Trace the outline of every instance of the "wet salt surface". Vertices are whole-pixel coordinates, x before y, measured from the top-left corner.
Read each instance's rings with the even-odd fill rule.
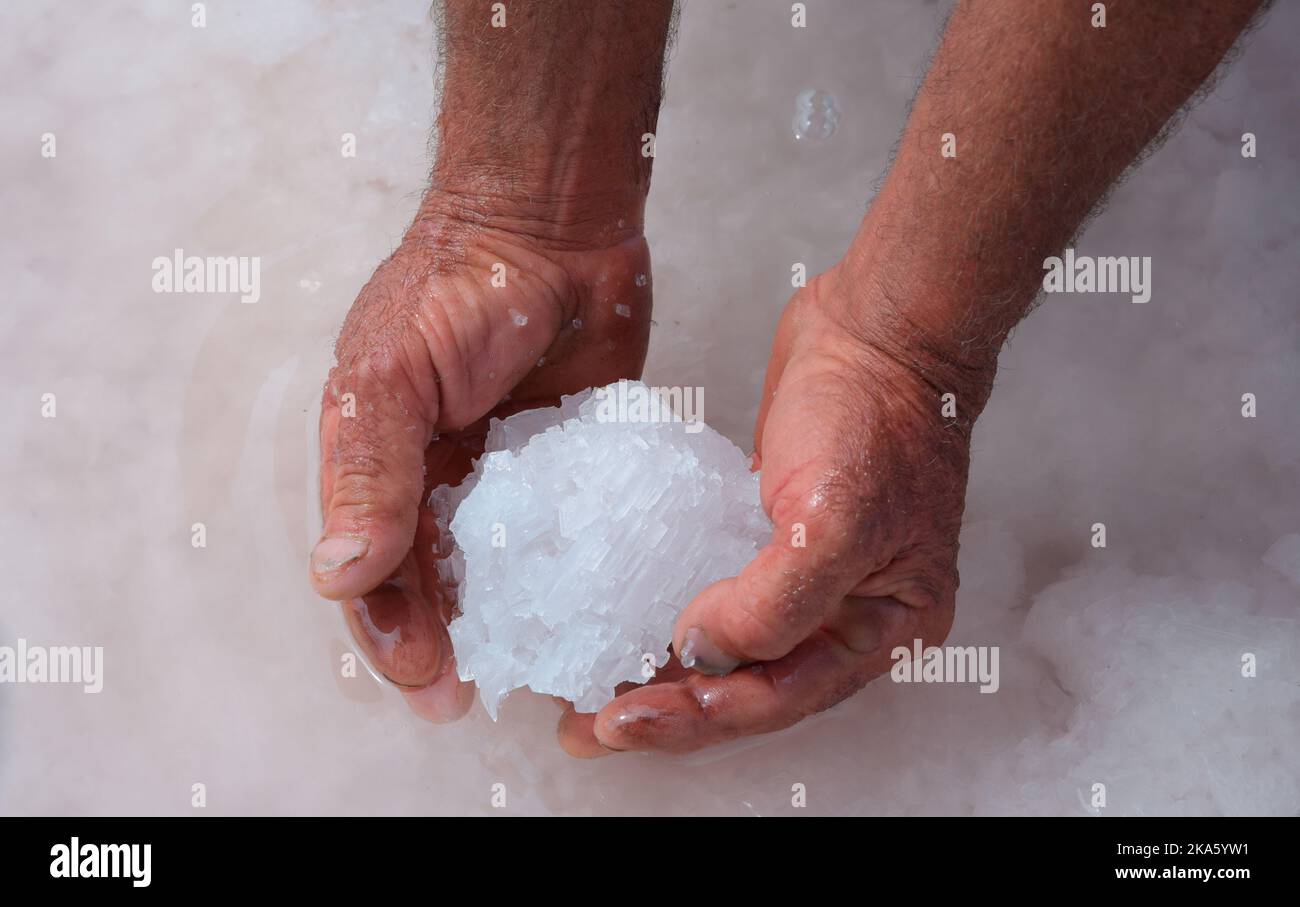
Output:
[[[815,89],[806,89],[798,94],[795,101],[795,112],[792,124],[792,133],[797,140],[815,143],[823,142],[831,138],[839,124],[842,114],[836,98],[830,93]]]
[[[339,617],[307,591],[304,565],[316,532],[315,409],[334,337],[351,300],[408,222],[425,179],[430,73],[425,4],[392,3],[364,15],[306,1],[217,16],[201,31],[161,7],[131,17],[66,3],[4,9],[13,77],[0,82],[15,131],[58,133],[59,157],[49,162],[20,142],[3,147],[10,217],[0,259],[10,284],[0,400],[11,417],[0,446],[7,505],[0,513],[8,593],[0,603],[0,643],[104,645],[104,691],[0,683],[0,812],[191,813],[192,784],[207,784],[209,812],[488,813],[496,782],[515,813],[789,813],[792,784],[806,785],[809,812],[1090,814],[1093,784],[1107,784],[1107,814],[1297,813],[1297,588],[1292,571],[1300,467],[1294,273],[1300,227],[1293,213],[1300,135],[1284,115],[1300,87],[1289,40],[1300,26],[1300,8],[1281,3],[1223,84],[1161,152],[1123,185],[1077,246],[1087,254],[1151,254],[1156,292],[1146,306],[1097,296],[1052,298],[1018,330],[976,435],[954,644],[1001,646],[999,692],[983,696],[970,686],[882,683],[788,732],[683,758],[568,759],[554,743],[555,705],[530,693],[512,693],[496,726],[479,707],[460,724],[438,728],[413,718],[394,691],[340,670],[350,649]],[[942,9],[895,3],[852,16],[850,2],[821,4],[801,42],[759,24],[748,5],[686,4],[658,140],[648,222],[659,328],[646,370],[650,383],[708,387],[707,421],[746,449],[776,318],[788,296],[791,261],[818,272],[843,252],[894,140]],[[197,254],[263,255],[262,301],[151,295],[147,262],[180,246]],[[847,114],[811,169],[790,134],[790,98],[808,84],[833,91]],[[1269,136],[1255,162],[1239,157],[1243,129]],[[342,131],[358,134],[358,158],[339,157]],[[57,394],[58,418],[38,419],[41,394]],[[1242,420],[1240,396],[1257,395],[1259,417]],[[1107,523],[1107,549],[1088,544],[1096,521]],[[207,526],[207,548],[189,545],[196,521]],[[1241,677],[1242,654],[1256,655],[1257,677]]]

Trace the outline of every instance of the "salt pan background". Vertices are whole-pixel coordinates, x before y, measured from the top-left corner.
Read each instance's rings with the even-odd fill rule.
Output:
[[[1015,333],[993,399],[976,429],[954,643],[1002,645],[998,694],[956,686],[874,684],[849,702],[782,735],[687,758],[569,759],[554,745],[555,706],[533,695],[508,698],[497,726],[479,708],[462,724],[436,728],[412,718],[397,693],[338,670],[349,649],[339,618],[306,590],[303,566],[315,537],[315,408],[346,307],[408,223],[424,185],[432,76],[426,0],[361,7],[302,2],[208,4],[208,28],[194,30],[174,5],[4,4],[0,87],[9,128],[0,151],[6,212],[0,258],[9,298],[0,311],[4,576],[0,639],[105,646],[104,692],[0,684],[0,813],[193,813],[191,785],[208,785],[208,812],[489,813],[492,784],[507,783],[511,813],[790,813],[790,785],[807,785],[809,813],[1084,813],[1092,783],[1108,783],[1108,813],[1297,812],[1297,585],[1262,558],[1300,528],[1300,381],[1295,289],[1300,251],[1300,125],[1290,113],[1300,89],[1292,37],[1300,31],[1300,4],[1279,3],[1223,85],[1121,189],[1077,245],[1081,254],[1152,256],[1154,298],[1052,297]],[[792,261],[818,272],[841,256],[894,142],[945,5],[821,0],[802,33],[791,36],[788,2],[686,3],[659,130],[648,215],[656,300],[648,383],[706,386],[709,422],[746,450],[776,319],[789,294]],[[261,302],[152,295],[148,262],[179,246],[197,253],[263,256]],[[799,144],[791,134],[792,98],[809,85],[834,93],[845,115],[828,142]],[[1241,651],[1260,653],[1258,678],[1238,680]],[[58,159],[39,158],[39,135],[58,132]],[[40,394],[58,394],[58,419],[38,418]],[[1259,134],[1259,158],[1240,158],[1240,134]],[[340,133],[358,134],[358,158],[339,157]],[[1087,544],[1095,521],[1108,524],[1108,548]],[[1257,394],[1259,418],[1241,419],[1243,392]],[[189,546],[193,522],[207,524],[208,548]]]

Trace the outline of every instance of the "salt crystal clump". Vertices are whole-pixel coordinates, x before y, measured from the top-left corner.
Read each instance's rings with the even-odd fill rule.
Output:
[[[429,501],[444,526],[448,513],[455,550],[443,532],[443,578],[456,585],[461,614],[449,626],[461,679],[476,681],[486,709],[495,720],[501,698],[522,685],[572,701],[580,711],[594,712],[613,698],[616,684],[643,681],[649,655],[657,668],[666,664],[674,620],[691,598],[710,583],[740,572],[770,536],[771,526],[761,508],[757,477],[736,445],[701,422],[673,421],[668,397],[639,382],[625,382],[563,398],[560,406],[525,411],[490,424],[484,455],[461,486],[436,488]]]

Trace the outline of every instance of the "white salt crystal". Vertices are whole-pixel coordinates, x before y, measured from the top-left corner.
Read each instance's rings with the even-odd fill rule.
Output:
[[[458,580],[459,615],[449,626],[461,678],[476,681],[488,713],[495,719],[501,698],[521,686],[572,701],[580,711],[594,712],[613,698],[616,684],[642,681],[643,654],[650,654],[659,668],[666,663],[674,620],[693,595],[712,582],[735,574],[755,556],[772,531],[759,501],[758,478],[737,446],[705,425],[651,419],[669,410],[651,407],[648,416],[634,422],[635,411],[616,413],[602,390],[563,398],[560,407],[525,411],[490,424],[487,453],[460,487],[437,487],[430,498],[441,523],[454,511],[449,527],[456,545],[442,576]],[[625,382],[624,396],[656,393],[639,382]]]

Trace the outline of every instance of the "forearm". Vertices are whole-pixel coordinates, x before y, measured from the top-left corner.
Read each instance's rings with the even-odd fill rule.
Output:
[[[441,35],[443,86],[436,155],[426,213],[448,209],[490,219],[493,224],[546,238],[614,239],[640,231],[653,158],[643,153],[645,135],[655,131],[660,101],[665,49],[673,16],[673,0],[638,0],[628,3],[594,3],[589,0],[513,0],[505,5],[505,27],[494,27],[491,4],[468,0],[442,0]]]
[[[1115,181],[1208,78],[1261,5],[1259,0],[1108,2],[1106,27],[1093,28],[1089,3],[968,0],[956,9],[909,118],[894,165],[845,261],[859,281],[857,293],[880,334],[908,338],[920,359],[946,359],[990,379],[1002,341],[1031,305],[1041,284],[1044,259],[1062,249]],[[947,133],[955,147],[954,157],[941,156]]]

